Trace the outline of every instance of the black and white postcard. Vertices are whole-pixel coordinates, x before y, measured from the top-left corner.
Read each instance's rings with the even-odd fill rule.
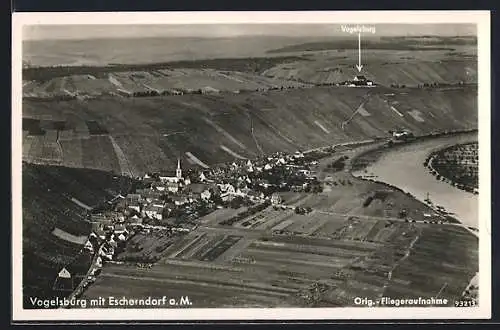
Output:
[[[491,314],[490,113],[490,14],[486,11],[336,12],[13,13],[13,163],[13,320],[286,320],[399,319],[486,319]]]

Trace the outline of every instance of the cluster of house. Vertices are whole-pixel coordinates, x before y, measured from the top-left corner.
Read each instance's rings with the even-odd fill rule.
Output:
[[[102,268],[104,260],[112,260],[115,248],[118,246],[118,242],[125,242],[129,234],[128,230],[124,224],[110,224],[108,228],[95,228],[89,236],[87,241],[84,244],[83,250],[80,253],[80,257],[75,259],[71,264],[67,265],[60,270],[53,285],[53,289],[57,291],[66,291],[78,294],[77,292],[73,292],[80,280],[81,282],[80,289],[85,289],[85,287],[96,280],[96,277]],[[83,279],[76,280],[77,277],[81,277],[84,273],[82,266],[87,263],[91,263],[86,275]]]
[[[87,284],[93,282],[97,273],[101,270],[103,261],[112,260],[120,243],[125,243],[135,229],[149,227],[145,223],[145,219],[161,220],[174,209],[187,209],[192,208],[197,204],[207,203],[230,202],[239,196],[255,203],[270,201],[272,205],[279,206],[282,202],[280,195],[276,193],[266,195],[262,190],[274,185],[267,180],[265,174],[278,169],[285,169],[293,172],[305,178],[313,178],[313,173],[309,170],[307,165],[317,163],[314,161],[304,162],[304,154],[300,152],[292,154],[276,153],[269,156],[254,160],[239,160],[229,164],[197,172],[194,180],[188,176],[184,176],[179,159],[175,175],[169,176],[146,174],[142,179],[144,186],[125,196],[118,195],[111,201],[115,208],[99,213],[92,213],[89,218],[93,225],[93,229],[83,249],[93,255],[94,261],[85,280]],[[57,278],[58,285],[67,281],[69,289],[74,287],[72,268],[68,266],[61,269]],[[185,228],[172,228],[176,230],[185,231]]]
[[[232,201],[239,196],[255,204],[268,199],[275,205],[280,204],[281,200],[277,194],[265,194],[264,191],[275,184],[269,182],[265,175],[279,169],[284,169],[306,178],[313,178],[312,173],[302,161],[305,156],[300,151],[293,154],[278,153],[255,160],[242,160],[205,170],[200,170],[192,175],[184,175],[179,161],[174,175],[146,174],[142,179],[142,187],[124,196],[118,195],[114,200],[114,209],[89,215],[94,226],[92,235],[105,243],[99,252],[103,258],[111,260],[117,245],[121,242],[126,241],[129,236],[129,228],[146,228],[151,222],[158,223],[172,216],[178,216],[180,212],[191,212],[201,205],[210,205],[215,206]],[[95,249],[95,245],[90,241],[84,246],[90,250]],[[287,185],[287,182],[280,182],[280,186]]]
[[[370,80],[368,80],[365,76],[361,75],[357,75],[352,80],[344,82],[343,85],[345,85],[349,87],[356,87],[363,86],[370,87],[375,86],[374,82]]]

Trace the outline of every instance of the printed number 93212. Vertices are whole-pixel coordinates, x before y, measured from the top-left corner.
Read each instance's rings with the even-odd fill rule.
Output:
[[[476,306],[476,300],[458,300],[460,301],[455,301],[455,307],[472,307]]]

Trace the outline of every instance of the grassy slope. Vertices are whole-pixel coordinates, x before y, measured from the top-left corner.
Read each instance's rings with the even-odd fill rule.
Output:
[[[428,90],[414,89],[393,91],[383,88],[370,89],[356,88],[323,88],[303,89],[244,94],[171,96],[129,99],[121,98],[104,98],[86,101],[41,102],[24,101],[23,117],[65,119],[71,129],[64,132],[64,139],[60,141],[63,160],[54,158],[52,163],[75,167],[102,169],[122,173],[109,136],[89,136],[84,120],[94,119],[108,130],[124,153],[130,166],[137,175],[150,171],[158,171],[172,167],[179,154],[192,153],[202,161],[208,164],[233,160],[233,156],[222,149],[221,144],[243,157],[254,157],[260,152],[251,133],[252,125],[255,138],[264,152],[292,151],[352,140],[359,140],[387,135],[387,131],[399,128],[408,128],[418,135],[437,130],[477,128],[477,90],[473,87],[451,90]],[[49,165],[52,153],[43,154],[45,149],[32,145],[30,152],[24,154],[26,160],[33,161],[43,156]],[[365,100],[364,108],[370,116],[355,115],[343,131],[340,127]],[[416,121],[408,112],[418,108],[425,122]],[[403,117],[391,110],[390,106],[396,107]],[[316,121],[327,129],[329,133],[319,128]],[[387,96],[391,92],[395,92],[395,96]],[[25,141],[35,137],[25,137]]]
[[[72,202],[70,198],[75,198],[89,206],[93,206],[104,200],[108,199],[122,189],[126,189],[129,184],[129,180],[121,178],[115,180],[110,173],[92,170],[87,170],[50,166],[23,164],[23,193],[22,197],[23,205],[23,277],[24,297],[35,296],[40,298],[60,294],[51,290],[52,286],[59,270],[73,261],[82,247],[58,238],[50,232],[56,227],[74,235],[88,235],[92,226],[85,219],[85,209]]]

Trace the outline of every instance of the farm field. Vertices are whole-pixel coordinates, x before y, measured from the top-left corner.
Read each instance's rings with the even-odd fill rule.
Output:
[[[46,136],[33,136],[26,132],[23,139],[23,156],[25,161],[36,162],[42,157],[49,163],[67,166],[111,170],[118,174],[131,173],[135,176],[175,165],[175,159],[182,153],[184,163],[196,166],[232,161],[237,153],[238,157],[253,158],[262,152],[269,153],[278,151],[293,152],[331,144],[387,136],[387,131],[405,127],[418,135],[439,131],[477,128],[476,88],[468,87],[457,90],[438,90],[425,91],[421,89],[394,90],[378,88],[368,90],[337,87],[308,88],[247,94],[168,96],[130,99],[108,98],[83,101],[74,100],[54,102],[24,101],[23,117],[35,120],[60,120],[65,117],[65,130],[45,129],[45,132],[59,132],[60,154],[54,154],[51,148],[43,148],[46,143],[57,144],[56,138],[53,142],[45,142]],[[90,135],[86,122],[93,120],[109,134]],[[347,125],[341,126],[364,101],[364,109],[372,116],[354,115]],[[418,121],[406,113],[418,107],[424,121]],[[393,103],[404,116],[400,116],[390,109]],[[329,131],[318,129],[318,122]]]
[[[188,295],[193,307],[277,307],[354,306],[353,298],[361,294],[373,299],[382,296],[397,298],[403,296],[414,296],[433,297],[440,291],[440,297],[451,299],[458,298],[477,270],[477,256],[472,252],[477,242],[467,231],[458,232],[459,238],[452,243],[449,237],[457,234],[453,226],[444,226],[438,229],[400,222],[388,228],[371,221],[371,240],[360,239],[353,234],[333,239],[316,238],[311,236],[270,235],[257,230],[240,230],[236,228],[214,232],[202,227],[197,233],[206,236],[192,244],[186,240],[186,249],[181,255],[167,256],[148,269],[140,269],[133,265],[106,265],[97,280],[83,295],[87,298],[112,295],[138,298],[150,296],[161,296],[166,292],[174,296]],[[423,281],[432,281],[432,285],[422,286]],[[442,248],[446,244],[453,244],[453,249]],[[414,277],[414,267],[421,269]],[[446,283],[446,289],[439,291]],[[448,261],[442,264],[443,257]],[[442,277],[435,274],[447,274]]]
[[[348,172],[343,171],[329,175],[335,181],[350,180],[352,184],[317,194],[284,193],[283,197],[290,205],[311,206],[313,211],[304,215],[295,214],[294,209],[278,210],[269,207],[256,214],[227,225],[220,225],[231,212],[218,210],[216,215],[208,216],[197,229],[182,237],[162,251],[163,257],[149,269],[138,268],[134,265],[106,265],[97,280],[83,295],[89,299],[104,295],[135,297],[160,296],[167,292],[180,296],[188,295],[193,307],[310,307],[354,306],[354,298],[361,295],[373,299],[383,296],[395,298],[420,296],[429,297],[439,296],[451,300],[459,298],[478,268],[477,249],[478,239],[468,231],[454,223],[444,224],[424,223],[424,213],[431,212],[429,207],[396,189],[350,176]],[[399,216],[401,209],[408,209],[408,215],[418,222],[409,222]],[[332,159],[325,159],[317,166],[321,172]],[[376,196],[369,206],[363,206],[367,196]]]

